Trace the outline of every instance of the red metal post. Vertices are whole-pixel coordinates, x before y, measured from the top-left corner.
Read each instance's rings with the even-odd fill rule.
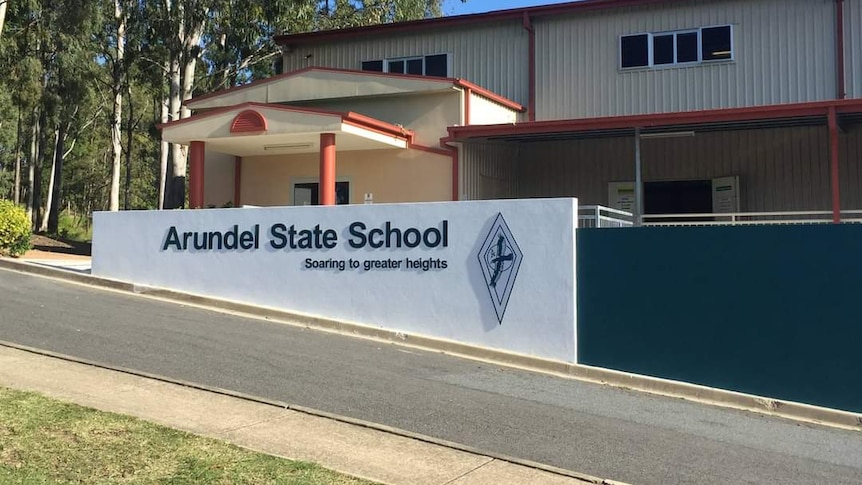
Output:
[[[192,141],[190,145],[189,200],[190,208],[195,209],[204,207],[204,181],[205,143],[201,141]]]
[[[319,198],[320,205],[336,205],[335,191],[336,153],[335,134],[331,133],[321,133],[320,139]]]
[[[241,207],[241,186],[242,164],[242,157],[237,156],[235,159],[234,190],[234,207]]]
[[[833,105],[828,111],[828,123],[830,147],[831,180],[832,192],[832,201],[833,223],[840,223],[841,219],[840,211],[839,162],[839,139],[836,109]]]

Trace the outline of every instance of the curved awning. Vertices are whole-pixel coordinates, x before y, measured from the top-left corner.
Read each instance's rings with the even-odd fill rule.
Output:
[[[333,133],[337,135],[339,151],[407,148],[413,137],[413,132],[402,127],[351,112],[342,112],[249,102],[206,112],[181,120],[160,125],[163,141],[185,145],[195,141],[206,142],[207,147],[220,152],[238,156],[270,155],[284,153],[307,153],[319,151],[320,133]]]

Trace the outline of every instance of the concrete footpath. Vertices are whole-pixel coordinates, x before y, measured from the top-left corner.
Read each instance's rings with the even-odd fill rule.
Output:
[[[38,392],[54,398],[102,410],[129,415],[199,435],[221,439],[246,448],[295,460],[310,461],[340,472],[385,484],[434,485],[558,484],[615,483],[585,476],[583,480],[452,448],[278,406],[47,356],[0,345],[0,386]]]

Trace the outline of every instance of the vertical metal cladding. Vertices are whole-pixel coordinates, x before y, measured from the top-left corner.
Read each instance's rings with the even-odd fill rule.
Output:
[[[739,210],[747,212],[807,210],[831,210],[828,133],[825,125],[821,126],[758,129],[699,133],[689,138],[646,139],[641,142],[644,181],[700,180],[739,175],[741,197]],[[517,153],[517,197],[546,197],[575,196],[585,205],[608,203],[607,187],[609,182],[630,182],[634,180],[634,139],[625,137],[522,143]],[[847,209],[862,209],[858,187],[862,186],[862,127],[841,136],[841,164],[842,208]],[[487,154],[486,164],[494,159],[492,154]]]
[[[862,98],[862,1],[858,0],[844,0],[844,32],[845,38],[844,43],[846,92],[847,98]]]
[[[519,195],[529,197],[553,197],[576,196],[582,205],[607,204],[607,182],[634,180],[634,146],[632,137],[615,137],[578,140],[523,143],[519,152],[518,165]]]
[[[518,189],[519,180],[516,171],[516,165],[518,157],[519,144],[503,142],[481,142],[477,141],[462,144],[460,160],[461,188],[462,200],[475,200],[500,199],[520,197]]]
[[[537,32],[537,119],[559,119],[699,110],[813,101],[831,99],[836,95],[835,58],[835,14],[833,0],[700,0],[622,9],[612,9],[555,17],[538,17],[534,21]],[[627,34],[681,30],[728,24],[733,26],[734,60],[677,67],[625,70],[619,69],[619,37]],[[859,0],[848,0],[848,8],[855,11],[847,16],[849,24],[856,18],[855,33],[858,39],[860,27]],[[862,61],[862,41],[854,44],[856,70]],[[862,79],[857,79],[856,86],[862,85]]]
[[[841,199],[841,210],[862,210],[862,172],[862,125],[857,124],[849,127],[839,135],[839,183]],[[853,217],[860,217],[859,214]]]
[[[528,49],[527,34],[519,20],[512,20],[453,28],[423,30],[411,33],[397,33],[385,36],[361,37],[347,41],[339,41],[322,44],[305,44],[286,49],[284,56],[284,71],[287,72],[312,66],[348,69],[360,69],[362,61],[448,53],[450,57],[450,77],[466,79],[526,106],[528,99]]]

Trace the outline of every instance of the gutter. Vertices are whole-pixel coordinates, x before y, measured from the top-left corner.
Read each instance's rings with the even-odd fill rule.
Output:
[[[536,43],[535,30],[531,22],[530,14],[524,10],[522,21],[523,28],[528,32],[528,83],[529,87],[528,102],[528,121],[535,121],[536,93]]]
[[[835,0],[836,10],[836,63],[837,85],[837,99],[846,99],[845,73],[845,62],[844,33],[844,0]]]

